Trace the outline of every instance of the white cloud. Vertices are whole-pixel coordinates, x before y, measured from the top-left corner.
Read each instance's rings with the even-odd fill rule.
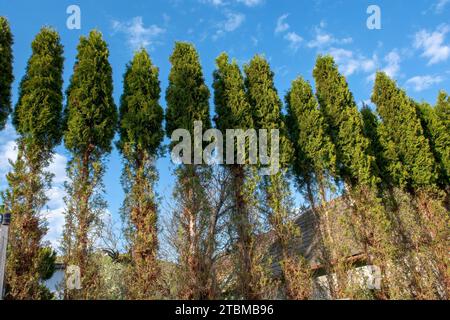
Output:
[[[427,75],[423,76],[416,76],[411,78],[406,81],[406,86],[411,87],[416,91],[419,92],[425,90],[429,88],[435,84],[441,83],[444,79],[443,77],[439,76],[434,76]]]
[[[4,130],[0,132],[0,186],[6,186],[6,179],[5,175],[10,171],[11,167],[8,160],[15,161],[17,157],[17,147],[15,141],[17,137],[16,131],[9,121],[4,129]]]
[[[11,167],[9,161],[15,161],[17,157],[17,148],[16,144],[14,140],[10,140],[12,141],[8,141],[0,146],[0,173],[2,176],[2,180],[4,175],[5,175],[10,171]]]
[[[296,33],[294,32],[288,32],[283,38],[289,42],[289,47],[292,51],[296,52],[298,49],[300,45],[300,44],[303,40],[303,38]]]
[[[398,50],[393,50],[387,54],[384,59],[385,63],[386,61],[386,66],[382,69],[388,76],[393,78],[397,76],[397,75],[400,70],[400,64],[401,60],[400,56],[397,51]]]
[[[49,241],[55,249],[61,236],[64,223],[64,217],[63,213],[65,207],[63,199],[65,193],[63,184],[66,179],[66,167],[67,161],[66,157],[56,152],[52,161],[47,170],[54,174],[53,183],[52,188],[45,193],[49,199],[45,207],[42,211],[42,215],[46,218],[49,226],[49,231],[44,240]],[[8,122],[5,129],[0,132],[0,189],[5,190],[8,186],[6,178],[6,174],[12,170],[8,160],[15,161],[17,158],[17,143],[16,145],[17,134],[10,122]]]
[[[345,76],[349,76],[355,73],[362,72],[366,73],[371,72],[376,69],[378,59],[376,55],[373,55],[372,58],[368,58],[361,54],[355,53],[350,50],[339,48],[331,48],[328,53],[333,56],[335,61],[339,66],[342,72]]]
[[[376,54],[374,57],[375,57],[375,67],[379,69],[381,71],[386,73],[389,77],[393,78],[397,77],[399,73],[401,68],[400,69],[401,58],[397,50],[398,49],[394,49],[388,53],[384,58],[383,60],[384,62],[384,66],[379,65],[376,58]],[[375,73],[373,73],[367,77],[367,81],[372,81],[372,83],[375,79]]]
[[[450,0],[438,0],[434,5],[434,9],[435,13],[442,13],[447,5],[448,4],[450,3]]]
[[[247,6],[250,7],[254,7],[259,5],[263,3],[265,1],[263,0],[237,0],[237,2],[242,3]]]
[[[275,33],[279,33],[287,31],[289,28],[290,27],[288,23],[286,22],[285,21],[289,15],[290,14],[284,14],[278,18],[277,21],[275,31]]]
[[[423,50],[422,56],[429,59],[428,64],[429,65],[435,64],[442,61],[446,61],[450,55],[450,46],[443,43],[445,39],[446,34],[450,31],[450,26],[446,24],[442,25],[438,26],[436,30],[432,32],[428,32],[427,30],[423,29],[415,34],[414,48]]]
[[[134,50],[142,48],[149,48],[149,46],[151,50],[155,42],[158,37],[166,31],[162,28],[156,25],[150,25],[149,27],[145,27],[141,16],[137,16],[126,22],[122,22],[115,20],[112,21],[112,27],[114,32],[118,32],[123,33],[127,37],[127,41],[130,47]]]
[[[240,13],[227,13],[226,16],[227,18],[223,25],[223,29],[228,32],[231,32],[235,30],[241,26],[245,19],[245,15]]]
[[[48,169],[50,172],[54,174],[53,182],[56,183],[64,183],[67,179],[66,170],[67,162],[67,158],[59,153],[55,153],[53,157],[52,163],[50,165]]]
[[[212,4],[210,5],[217,6],[221,6],[225,5],[225,1],[223,0],[200,0],[200,2],[205,3]]]
[[[202,3],[204,3],[212,5],[216,7],[220,7],[224,6],[229,5],[231,1],[221,0],[198,0]],[[254,7],[259,5],[263,3],[265,1],[263,0],[234,0],[235,2],[240,3],[248,7]]]
[[[241,13],[225,12],[226,19],[218,24],[216,33],[213,36],[213,40],[216,40],[223,35],[228,32],[232,32],[239,28],[243,23],[245,20],[245,15]]]
[[[333,36],[332,34],[328,33],[324,30],[325,24],[324,22],[321,22],[320,26],[315,28],[315,38],[312,40],[308,42],[307,46],[310,48],[318,48],[318,49],[337,44],[342,45],[348,44],[353,42],[353,39],[350,37],[340,39]]]

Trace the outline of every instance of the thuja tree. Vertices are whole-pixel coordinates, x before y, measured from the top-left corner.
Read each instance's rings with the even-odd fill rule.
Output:
[[[438,97],[435,108],[435,113],[437,117],[442,123],[444,127],[447,134],[450,132],[450,97],[445,91],[440,91]],[[441,168],[444,170],[443,175],[441,170],[441,177],[450,177],[449,161],[441,160]],[[449,184],[447,179],[447,186],[444,186],[445,182],[441,180],[441,184],[446,190],[447,195],[446,200],[446,206],[450,211],[450,189]],[[444,156],[441,158],[445,159],[446,156],[448,160],[448,152],[446,155],[444,151]]]
[[[438,97],[437,102],[435,107],[436,109],[436,113],[439,118],[443,123],[446,128],[447,132],[449,132],[450,130],[450,96],[444,91],[440,91]]]
[[[226,165],[226,170],[230,171],[231,179],[232,203],[230,233],[234,262],[235,276],[236,274],[235,284],[238,297],[246,299],[255,299],[262,296],[260,281],[258,273],[259,264],[256,249],[255,235],[257,223],[255,216],[255,167],[248,165],[248,158],[245,158],[247,164],[234,164]],[[230,62],[227,53],[222,53],[216,60],[216,69],[213,75],[214,99],[216,114],[215,121],[218,129],[223,133],[228,129],[240,129],[244,131],[254,128],[251,110],[245,92],[244,80],[236,61]],[[225,153],[230,152],[236,155],[237,145],[233,140],[233,151],[225,149]]]
[[[0,131],[4,128],[8,117],[11,111],[11,86],[14,78],[13,75],[13,54],[12,52],[13,38],[8,21],[5,17],[0,17]]]
[[[292,82],[292,85],[286,96],[287,114],[287,124],[289,133],[294,149],[294,158],[291,168],[300,191],[306,196],[319,221],[322,221],[320,231],[320,250],[323,262],[327,270],[331,270],[331,262],[332,258],[328,249],[327,240],[331,235],[331,229],[326,227],[328,224],[327,196],[330,192],[329,190],[333,187],[330,178],[334,174],[336,158],[334,145],[326,132],[326,126],[322,115],[318,108],[318,104],[310,84],[300,77]],[[331,277],[328,277],[329,287],[332,288]],[[305,285],[305,290],[309,287]]]
[[[326,126],[322,114],[318,108],[318,104],[313,92],[311,85],[301,77],[292,82],[292,86],[286,96],[287,114],[287,122],[289,133],[295,152],[295,156],[292,167],[297,182],[300,190],[304,191],[311,205],[315,208],[316,200],[316,194],[320,192],[320,202],[326,202],[326,190],[330,185],[329,178],[334,174],[336,161],[335,148],[326,132]]]
[[[103,186],[102,177],[105,171],[105,157],[111,150],[111,144],[117,125],[117,111],[113,99],[112,70],[108,60],[109,52],[107,45],[98,31],[91,31],[88,37],[81,37],[73,73],[67,92],[67,105],[65,110],[66,124],[64,136],[65,147],[71,152],[72,157],[68,166],[68,176],[70,180],[67,185],[66,210],[66,220],[63,245],[65,264],[70,265],[75,265],[80,268],[82,290],[66,291],[66,298],[95,298],[98,285],[98,269],[92,255],[94,250],[95,236],[106,208],[106,204],[102,197]]]
[[[427,138],[429,142],[431,150],[435,158],[438,168],[438,183],[443,190],[448,186],[450,179],[450,131],[448,131],[443,121],[439,117],[435,109],[430,104],[423,102],[425,103],[416,103],[417,110],[424,132],[424,134]]]
[[[344,225],[351,233],[351,237],[356,238],[356,243],[349,242],[346,246],[341,244],[337,246],[331,241],[338,259],[342,264],[343,268],[347,268],[347,258],[355,245],[361,246],[366,260],[370,263],[375,263],[383,269],[388,265],[391,259],[390,232],[390,221],[386,211],[379,198],[378,186],[380,181],[379,174],[374,155],[371,154],[371,146],[370,141],[364,132],[364,124],[345,77],[340,73],[336,64],[331,56],[319,56],[316,63],[313,73],[315,80],[319,107],[327,125],[328,133],[336,149],[336,179],[343,182],[345,187],[345,197],[348,208],[343,216]],[[337,296],[343,295],[347,296],[357,294],[360,289],[354,289],[347,279],[347,273],[343,272],[341,282],[338,276]],[[338,219],[337,215],[332,220]]]
[[[299,239],[300,231],[293,219],[292,201],[289,186],[286,175],[288,165],[292,157],[292,146],[288,138],[283,116],[281,112],[282,104],[274,84],[274,74],[270,68],[269,63],[261,56],[256,55],[244,68],[247,98],[252,109],[253,121],[255,129],[268,129],[268,146],[271,146],[271,129],[279,130],[279,150],[268,147],[269,152],[279,152],[280,170],[263,177],[261,183],[262,204],[261,208],[268,223],[269,230],[273,233],[278,244],[281,249],[280,256],[280,261],[282,273],[281,277],[284,294],[289,299],[303,298],[303,287],[298,285],[304,281],[304,265],[301,257],[295,251],[289,250],[292,245],[296,246],[296,240]],[[259,144],[261,148],[261,135]]]
[[[382,120],[379,127],[380,141],[384,149],[384,157],[388,161],[387,168],[393,186],[408,192],[412,201],[408,199],[408,212],[399,212],[398,217],[402,224],[402,231],[403,242],[410,243],[406,248],[415,248],[410,254],[412,258],[409,262],[412,267],[409,271],[413,289],[410,293],[415,298],[435,298],[447,295],[448,278],[446,268],[446,248],[448,248],[448,213],[442,205],[442,199],[435,187],[438,179],[437,163],[430,146],[430,142],[425,135],[415,103],[385,73],[379,72],[376,77],[372,99]]]
[[[319,107],[325,119],[330,137],[336,147],[338,176],[350,187],[359,183],[373,187],[377,182],[375,159],[368,153],[369,141],[363,132],[363,122],[358,110],[352,94],[349,88],[345,77],[339,73],[338,68],[331,56],[319,56],[317,60],[313,73],[316,84],[317,96]]]
[[[62,136],[61,131],[63,50],[58,33],[51,28],[43,28],[37,35],[32,43],[32,54],[28,62],[25,75],[20,84],[19,98],[13,114],[13,123],[19,135],[17,140],[18,150],[18,158],[12,165],[12,171],[7,176],[9,187],[3,195],[4,209],[12,214],[12,218],[7,268],[8,297],[14,299],[37,299],[46,297],[46,293],[40,283],[40,250],[44,246],[43,237],[47,231],[46,223],[41,213],[47,201],[46,191],[50,189],[52,176],[46,169],[52,160],[55,146],[59,144]]]
[[[389,186],[389,176],[386,171],[386,167],[387,163],[385,158],[384,160],[383,149],[380,140],[379,129],[380,121],[377,115],[369,106],[364,104],[360,111],[363,120],[364,126],[364,135],[368,138],[370,142],[369,149],[370,154],[376,158],[376,164],[379,171],[380,182],[383,188]]]
[[[154,184],[157,178],[157,173],[154,165],[164,134],[162,129],[163,111],[159,103],[160,93],[160,85],[158,77],[158,68],[154,66],[147,52],[143,49],[136,53],[132,61],[127,67],[124,77],[124,89],[121,99],[119,119],[119,127],[120,139],[117,145],[124,159],[124,165],[122,180],[125,192],[125,199],[122,209],[123,218],[126,222],[127,230],[126,234],[129,242],[131,257],[131,267],[127,276],[127,285],[128,297],[132,299],[148,299],[157,297],[157,283],[159,271],[157,256],[158,247],[157,206],[155,199]]]
[[[211,217],[212,212],[207,194],[207,186],[209,177],[211,173],[209,168],[200,164],[194,164],[194,156],[192,147],[190,159],[176,168],[177,185],[174,191],[175,206],[174,213],[174,222],[178,231],[174,240],[178,256],[178,296],[182,298],[193,299],[213,298],[215,296],[214,279],[215,275],[211,264],[213,251],[209,247],[215,243],[214,234],[215,216]],[[194,134],[194,121],[202,121],[203,131],[211,127],[209,111],[209,90],[205,83],[198,55],[192,44],[181,42],[177,42],[170,58],[172,67],[169,76],[169,85],[166,92],[167,109],[166,114],[166,133],[170,139],[173,131],[179,129],[187,130],[192,138]],[[182,139],[190,139],[188,136]],[[173,141],[172,145],[179,141]]]
[[[385,156],[389,162],[388,169],[393,184],[410,189],[414,189],[433,186],[437,181],[436,164],[430,148],[429,143],[424,135],[422,127],[413,102],[407,97],[406,93],[397,87],[395,82],[384,73],[378,72],[376,78],[372,98],[373,103],[377,105],[377,111],[381,118],[382,122],[379,128],[380,132],[380,140],[385,150]]]

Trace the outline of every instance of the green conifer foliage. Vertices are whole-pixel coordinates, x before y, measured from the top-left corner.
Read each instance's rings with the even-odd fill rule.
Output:
[[[98,283],[98,269],[95,261],[92,257],[94,247],[91,235],[101,223],[101,216],[105,213],[106,204],[102,197],[102,177],[105,170],[104,158],[111,150],[111,144],[117,125],[117,111],[113,99],[112,70],[108,60],[109,52],[107,45],[98,31],[91,31],[88,37],[81,37],[78,47],[78,52],[72,77],[67,91],[66,126],[64,137],[65,146],[73,154],[68,169],[68,174],[70,181],[67,185],[66,212],[66,224],[64,232],[64,253],[67,264],[80,266],[82,289],[78,291],[66,291],[66,298],[96,298]]]
[[[286,96],[287,114],[287,123],[290,135],[295,151],[295,158],[292,168],[300,189],[306,188],[308,198],[313,206],[315,202],[314,197],[314,192],[318,186],[322,191],[327,185],[328,177],[334,173],[336,162],[335,148],[326,132],[326,126],[310,84],[300,77],[292,82],[292,87]]]
[[[372,144],[361,114],[357,107],[344,76],[339,73],[338,68],[331,56],[319,56],[313,72],[316,84],[316,93],[320,108],[328,128],[328,132],[336,148],[337,172],[336,179],[345,182],[345,191],[343,200],[347,202],[349,210],[343,216],[339,218],[331,212],[330,225],[336,218],[340,220],[341,227],[350,232],[355,240],[362,247],[368,263],[376,263],[383,269],[390,261],[390,221],[386,211],[378,197],[379,192],[378,187],[381,180]],[[343,244],[330,240],[328,245],[331,253],[337,256],[338,262],[336,266],[340,268],[339,263],[341,263],[344,270],[348,267],[345,262],[349,252],[354,243]],[[335,291],[336,296],[353,296],[358,295],[358,289],[349,287],[346,279],[346,272],[344,272]],[[381,295],[385,294],[383,289]]]
[[[289,250],[289,245],[299,237],[300,230],[293,220],[292,198],[286,174],[287,168],[292,158],[293,149],[288,137],[284,118],[282,114],[282,104],[274,84],[274,75],[268,62],[262,56],[256,55],[248,64],[244,66],[247,97],[251,107],[255,129],[278,129],[280,138],[279,145],[279,154],[280,168],[278,172],[262,178],[261,188],[263,196],[262,207],[265,217],[281,249],[281,259],[277,262],[281,264],[284,294],[291,299],[300,298],[303,292],[294,284],[300,281],[299,276],[305,275],[301,257]],[[272,144],[269,139],[268,146]]]
[[[385,151],[384,156],[388,162],[387,169],[393,182],[397,186],[416,189],[417,188],[430,187],[435,184],[437,179],[436,164],[428,142],[425,136],[413,102],[409,99],[404,91],[398,88],[394,80],[390,79],[384,72],[378,72],[376,78],[372,98],[373,103],[376,104],[378,113],[382,120],[380,127],[380,141]]]
[[[293,152],[291,144],[288,137],[286,128],[281,110],[282,104],[274,84],[274,74],[270,68],[269,64],[264,57],[257,55],[244,67],[245,76],[245,83],[248,101],[252,110],[254,129],[278,129],[280,132],[280,165],[285,168],[291,161]]]
[[[393,185],[398,191],[394,190],[396,195],[401,195],[394,198],[394,212],[396,216],[394,223],[396,234],[401,240],[400,246],[406,254],[400,261],[404,260],[408,261],[411,284],[411,296],[421,299],[437,298],[447,295],[448,274],[445,251],[448,246],[448,212],[443,206],[441,197],[435,188],[438,182],[437,163],[432,151],[433,139],[431,126],[427,126],[426,111],[425,105],[420,107],[384,73],[379,72],[376,77],[372,99],[382,120],[379,129],[380,141],[384,151],[384,156],[387,161],[386,167]],[[429,139],[423,125],[429,130]],[[420,115],[424,118],[422,123]]]
[[[17,140],[18,148],[18,160],[13,164],[13,170],[7,176],[9,187],[3,195],[5,210],[12,214],[12,218],[7,269],[8,297],[12,299],[38,299],[47,297],[47,293],[40,284],[40,251],[43,245],[43,238],[47,231],[45,220],[40,214],[48,200],[45,192],[51,188],[52,173],[45,171],[53,156],[54,149],[61,139],[62,105],[62,92],[63,50],[58,33],[50,28],[43,28],[34,39],[32,45],[32,53],[27,65],[26,73],[21,82],[20,86],[19,99],[14,111],[13,122],[19,135]]]
[[[211,173],[209,167],[196,164],[182,164],[176,168],[177,185],[174,191],[174,196],[177,207],[174,213],[174,223],[177,227],[177,238],[173,241],[178,243],[178,274],[179,288],[177,296],[181,298],[194,299],[202,299],[215,297],[215,282],[211,262],[214,251],[208,248],[216,242],[209,236],[214,236],[215,226],[215,219],[211,217],[212,212],[207,194],[207,184]],[[205,84],[203,74],[198,55],[193,45],[182,42],[177,42],[170,59],[172,65],[169,77],[169,86],[166,92],[166,134],[170,138],[174,129],[187,129],[193,138],[194,121],[202,121],[203,131],[211,126],[209,111],[209,90]]]
[[[369,106],[365,105],[361,108],[361,113],[364,125],[364,135],[368,138],[370,142],[369,153],[376,158],[376,163],[379,170],[381,180],[386,184],[389,184],[388,180],[389,176],[386,171],[386,167],[387,163],[385,158],[384,160],[384,151],[380,141],[379,130],[380,121],[375,113],[371,110]]]
[[[252,176],[253,168],[240,164],[226,165],[231,175],[232,193],[233,192],[231,221],[232,225],[230,229],[237,240],[233,244],[233,252],[237,252],[234,262],[238,295],[246,299],[255,299],[261,294],[258,290],[258,281],[255,269],[257,265],[255,250],[255,245],[254,196],[255,182]],[[214,98],[216,114],[215,121],[218,129],[225,135],[227,129],[240,129],[244,130],[251,129],[253,124],[251,109],[246,96],[243,76],[235,60],[230,62],[226,53],[222,53],[216,60],[216,69],[214,73]]]
[[[13,55],[12,50],[13,40],[13,36],[11,32],[8,20],[4,17],[0,16],[0,131],[4,128],[8,117],[11,111],[11,86],[14,79],[13,72]]]
[[[133,299],[148,299],[157,297],[157,283],[159,272],[157,258],[158,246],[157,231],[157,204],[155,200],[154,183],[157,178],[157,173],[154,167],[154,163],[163,138],[162,122],[163,118],[163,110],[159,103],[160,93],[159,71],[153,64],[147,52],[143,49],[135,54],[124,75],[124,91],[121,98],[119,125],[120,139],[118,143],[119,150],[123,156],[125,165],[122,176],[122,181],[126,194],[122,212],[124,219],[129,226],[127,233],[132,260],[132,264],[127,276],[127,297]]]
[[[362,119],[344,76],[339,73],[338,68],[331,56],[319,56],[317,60],[313,73],[316,84],[317,95],[319,106],[327,125],[329,134],[336,147],[338,174],[349,186],[359,183],[369,186],[374,186],[378,181],[375,160],[369,153],[369,140],[365,137],[363,123]]]
[[[450,132],[446,127],[443,121],[439,117],[435,108],[426,103],[421,103],[416,105],[424,133],[428,140],[439,169],[439,183],[442,188],[446,188],[450,183]]]
[[[173,131],[180,128],[189,130],[193,135],[194,121],[202,121],[204,130],[211,127],[209,108],[209,99],[210,95],[209,90],[204,81],[204,77],[200,63],[198,54],[193,45],[182,42],[177,42],[170,58],[172,66],[169,76],[169,86],[166,92],[167,109],[166,114],[166,132],[169,138],[170,138]]]
[[[438,97],[436,105],[436,113],[445,126],[447,132],[450,132],[450,96],[444,91],[440,91]]]

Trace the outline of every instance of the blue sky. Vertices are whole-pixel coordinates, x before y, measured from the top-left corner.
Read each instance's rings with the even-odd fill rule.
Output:
[[[43,24],[52,26],[60,32],[65,51],[65,63],[64,78],[66,87],[72,71],[79,37],[88,33],[91,28],[100,29],[109,45],[114,81],[114,98],[118,104],[122,88],[122,74],[135,49],[143,46],[147,48],[155,65],[159,66],[162,91],[161,104],[165,107],[164,94],[170,69],[169,58],[175,41],[182,40],[194,43],[200,55],[207,84],[211,87],[215,58],[224,50],[242,65],[257,53],[265,54],[275,72],[275,81],[279,94],[283,97],[293,79],[300,75],[310,80],[316,56],[320,53],[329,53],[333,55],[347,79],[358,103],[369,100],[373,82],[373,75],[376,70],[384,70],[398,81],[413,98],[434,103],[439,89],[450,91],[450,0],[391,0],[387,1],[343,0],[339,1],[325,0],[280,1],[266,0],[185,0],[81,1],[45,0],[35,1],[17,0],[11,1],[1,0],[0,15],[9,18],[15,39],[14,50],[14,71],[13,102],[17,101],[17,89],[31,51],[30,43]],[[64,194],[65,164],[70,155],[60,145],[50,170],[55,173],[55,185],[49,193],[50,200],[46,214],[51,228],[47,238],[56,244],[62,228],[64,204],[62,198]],[[118,213],[123,197],[120,181],[121,163],[119,156],[115,150],[108,159],[108,170],[105,176],[106,196],[113,219],[118,221]],[[7,159],[15,157],[14,142],[15,130],[9,125],[0,135],[0,190],[6,189],[5,175],[9,168]],[[156,189],[163,201],[162,215],[167,216],[171,193],[174,181],[171,175],[172,166],[169,159],[163,158],[156,163],[161,177]],[[381,8],[381,30],[369,30],[366,25],[367,7],[373,3]],[[65,26],[68,15],[65,11],[69,5],[78,5],[81,10],[81,30],[70,30]]]

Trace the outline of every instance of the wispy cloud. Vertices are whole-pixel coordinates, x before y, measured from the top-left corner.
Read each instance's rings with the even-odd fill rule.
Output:
[[[225,20],[221,22],[217,25],[217,30],[215,34],[213,36],[213,40],[216,40],[222,36],[229,32],[233,32],[241,26],[245,20],[245,15],[241,13],[226,12],[225,15]]]
[[[396,78],[399,74],[401,69],[401,58],[399,53],[397,49],[394,49],[384,56],[382,63],[379,63],[376,54],[374,57],[375,67],[380,71],[385,72],[388,76],[392,78]],[[370,82],[375,80],[375,74],[374,72],[365,79]]]
[[[387,75],[393,78],[397,76],[400,70],[400,66],[401,58],[398,52],[394,49],[385,56],[384,61],[386,62],[386,66],[382,69]]]
[[[233,2],[238,3],[240,3],[248,7],[255,7],[263,3],[265,1],[263,0],[228,0],[230,1],[224,0],[198,0],[202,3],[204,3],[212,5],[218,7],[220,7],[228,5]]]
[[[306,45],[310,48],[318,48],[318,49],[326,47],[332,45],[342,45],[349,44],[353,42],[353,39],[350,37],[343,38],[341,39],[336,37],[330,33],[324,30],[326,25],[323,21],[320,25],[315,28],[315,35],[314,39],[309,41]]]
[[[126,22],[122,22],[115,20],[112,21],[112,27],[114,32],[123,33],[126,37],[129,45],[131,49],[136,50],[143,48],[148,48],[152,49],[158,37],[164,33],[165,29],[160,27],[156,25],[152,25],[145,27],[141,16],[137,16]]]
[[[295,52],[299,49],[300,45],[303,40],[303,38],[296,33],[294,32],[287,32],[289,33],[285,34],[284,39],[288,41],[289,43],[289,48],[294,52]]]
[[[425,90],[436,84],[440,83],[445,80],[444,79],[444,78],[440,76],[436,76],[427,75],[423,76],[415,76],[411,78],[406,81],[406,86],[408,87],[412,87],[414,91],[420,92]]]
[[[340,66],[341,71],[344,75],[349,76],[359,72],[366,72],[364,73],[373,72],[376,68],[378,59],[376,55],[372,56],[372,58],[368,58],[360,53],[356,53],[353,51],[341,48],[332,48],[327,52],[332,56],[333,56],[336,62]]]
[[[222,6],[226,4],[227,3],[223,0],[198,0],[202,3],[205,3],[210,4],[214,6]]]
[[[431,32],[424,29],[421,30],[415,34],[414,45],[416,49],[422,50],[422,56],[429,59],[428,65],[432,65],[440,62],[445,61],[449,58],[450,54],[450,46],[445,44],[445,38],[446,34],[450,31],[450,26],[446,24],[441,24],[443,25],[438,26],[435,31]]]
[[[437,0],[437,2],[433,5],[435,13],[437,13],[439,14],[443,12],[445,8],[450,2],[450,0]]]
[[[287,31],[289,28],[290,27],[288,23],[286,22],[285,21],[289,15],[290,14],[286,14],[288,13],[284,14],[277,19],[276,28],[275,26],[275,31],[273,32],[277,33],[275,34]]]
[[[254,7],[259,5],[263,3],[265,1],[263,0],[237,0],[238,3],[242,3],[247,6],[250,7]]]

